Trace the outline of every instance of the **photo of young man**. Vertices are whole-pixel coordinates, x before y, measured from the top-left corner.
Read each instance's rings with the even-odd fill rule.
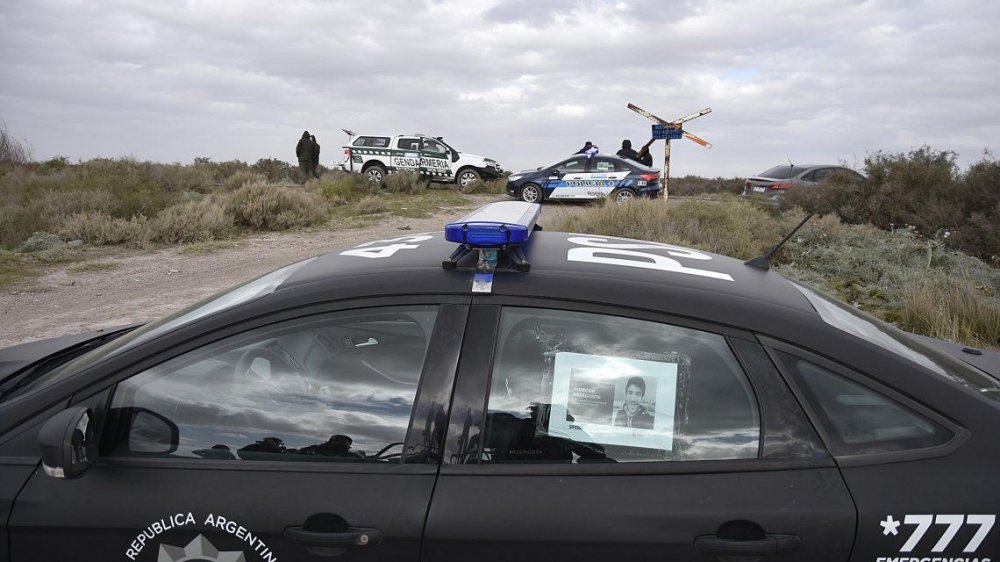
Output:
[[[646,381],[641,377],[632,377],[627,380],[625,388],[625,398],[621,408],[615,414],[612,422],[612,426],[642,429],[653,429],[654,423],[654,414],[646,409],[643,403],[646,392]]]

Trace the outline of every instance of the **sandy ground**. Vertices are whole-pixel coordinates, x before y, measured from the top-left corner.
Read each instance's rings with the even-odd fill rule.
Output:
[[[53,268],[34,281],[30,291],[14,291],[0,294],[0,348],[35,340],[156,319],[225,289],[304,258],[367,241],[401,236],[413,232],[441,230],[448,219],[458,218],[465,211],[497,198],[493,196],[476,196],[467,207],[446,210],[426,220],[390,217],[375,226],[346,230],[305,232],[271,233],[239,240],[234,247],[217,249],[209,253],[182,253],[175,247],[150,252],[136,251],[116,251],[95,261],[114,264],[114,268],[102,271],[73,271],[78,263]],[[581,204],[559,205],[544,205],[540,225],[566,214],[580,212],[587,207]]]

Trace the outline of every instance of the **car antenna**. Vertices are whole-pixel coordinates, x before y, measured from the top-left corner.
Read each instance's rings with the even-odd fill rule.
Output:
[[[794,165],[790,159],[787,159],[790,165],[790,167],[794,168]]]
[[[765,270],[770,270],[770,259],[813,215],[810,211],[801,222],[776,245],[769,251],[765,254],[761,255],[745,262],[745,265]]]
[[[343,129],[342,127],[342,131],[351,137],[355,136],[355,134],[354,132],[347,129]]]

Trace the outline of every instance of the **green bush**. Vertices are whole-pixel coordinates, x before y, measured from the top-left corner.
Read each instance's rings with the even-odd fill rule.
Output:
[[[683,177],[668,179],[668,195],[686,196],[702,194],[709,194],[724,193],[737,194],[741,192],[745,182],[744,178],[706,178],[698,176],[687,175]]]
[[[364,214],[373,214],[385,212],[389,210],[389,206],[384,197],[375,195],[370,195],[364,197],[353,206],[357,213]]]
[[[324,175],[316,186],[326,199],[334,203],[341,202],[356,201],[366,196],[378,194],[381,190],[373,183],[360,174],[349,173],[340,171],[333,171]]]
[[[293,166],[286,162],[275,158],[261,158],[249,168],[253,171],[262,174],[271,182],[275,182],[286,181],[293,177]]]
[[[327,221],[328,204],[321,195],[296,188],[279,187],[259,182],[245,185],[241,188],[223,196],[222,201],[227,213],[232,216],[236,225],[258,230],[285,230],[290,228],[319,225]]]
[[[151,230],[146,217],[138,216],[127,219],[120,218],[99,212],[79,213],[68,217],[59,232],[62,237],[69,239],[79,239],[89,244],[96,245],[110,245],[121,244],[133,247],[145,247],[151,240]]]
[[[29,253],[38,252],[64,245],[64,242],[59,235],[45,232],[35,232],[23,243],[18,247],[17,251],[23,253]]]
[[[232,229],[234,218],[227,214],[221,204],[211,199],[205,199],[200,201],[192,201],[176,205],[163,210],[149,224],[151,241],[171,244],[207,241],[225,236]]]
[[[254,183],[267,182],[267,177],[263,173],[247,170],[243,170],[235,173],[226,178],[223,182],[223,186],[226,191],[234,191],[242,187],[247,184]]]
[[[854,182],[834,175],[825,185],[807,189],[799,188],[786,193],[785,206],[798,206],[824,214],[835,214],[849,224],[871,224],[887,231],[910,225],[924,238],[940,238],[950,247],[988,260],[1000,254],[1000,163],[988,155],[963,173],[957,169],[955,153],[923,147],[905,154],[874,153],[865,159],[866,182]]]
[[[429,183],[427,179],[416,173],[403,171],[405,172],[397,172],[386,175],[383,184],[383,189],[391,193],[403,193],[416,194],[425,191]]]

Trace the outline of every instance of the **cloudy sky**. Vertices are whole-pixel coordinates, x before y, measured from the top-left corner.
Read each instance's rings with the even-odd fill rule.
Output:
[[[31,144],[36,160],[63,154],[72,160],[130,155],[156,161],[186,163],[201,155],[217,160],[294,159],[294,144],[304,128],[318,136],[325,164],[341,159],[342,129],[387,134],[418,131],[440,136],[460,150],[496,158],[508,170],[548,164],[590,140],[612,153],[626,137],[639,145],[649,138],[650,122],[625,108],[630,101],[670,120],[710,106],[712,113],[688,123],[688,130],[715,144],[711,151],[686,140],[672,142],[671,175],[742,176],[785,162],[859,164],[875,150],[905,151],[924,145],[959,153],[962,165],[981,159],[984,149],[1000,149],[1000,3],[988,1],[703,0],[699,1],[509,0],[3,0],[0,4],[0,115],[10,134]]]

